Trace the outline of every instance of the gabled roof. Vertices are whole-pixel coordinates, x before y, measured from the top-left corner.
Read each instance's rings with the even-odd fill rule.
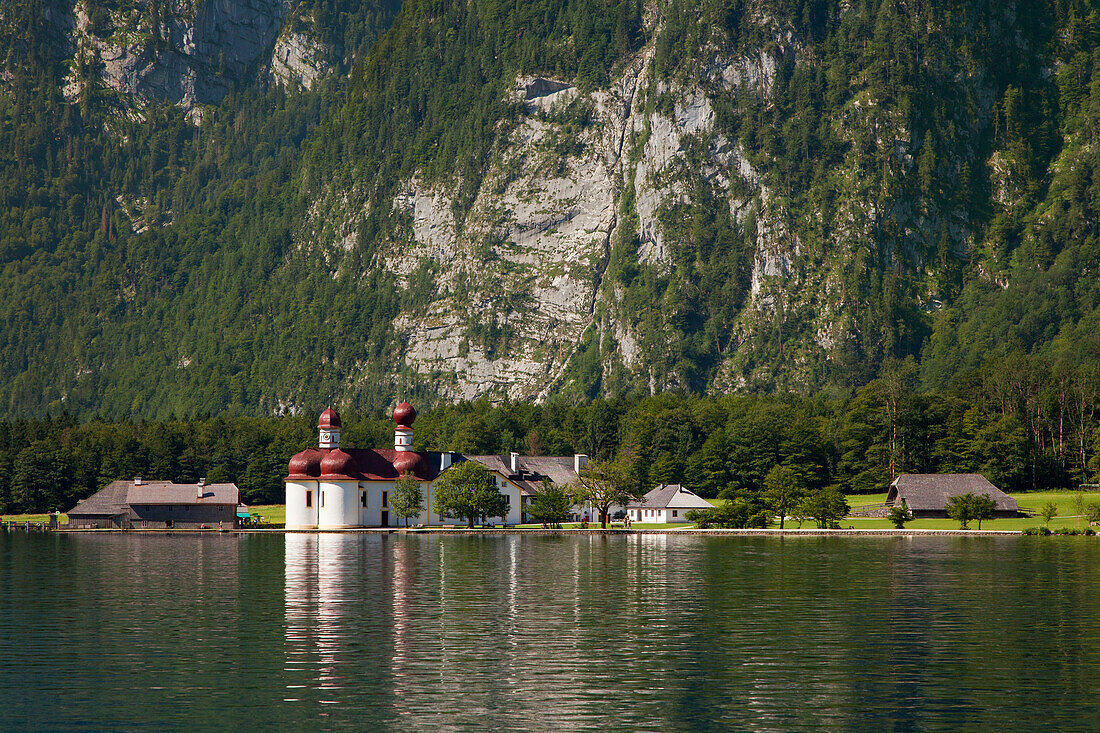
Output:
[[[950,498],[970,493],[977,495],[984,494],[994,499],[997,511],[1018,511],[1017,501],[998,489],[980,474],[902,474],[891,483],[887,499],[887,504],[893,504],[902,498],[911,510],[943,510]]]
[[[68,511],[67,514],[74,515],[115,516],[129,513],[129,508],[126,498],[131,482],[127,481],[114,481],[91,496],[78,502],[76,506]]]
[[[163,481],[144,481],[138,486],[132,481],[119,481],[113,482],[86,499],[79,501],[77,505],[67,513],[71,515],[117,516],[125,514],[136,518],[130,507],[134,505],[175,505],[186,504],[231,505],[236,506],[239,502],[239,491],[235,484],[229,483],[203,485],[202,499],[199,499],[199,484],[180,484]]]
[[[199,484],[180,484],[169,482],[144,482],[140,485],[133,485],[133,482],[124,482],[130,484],[126,500],[129,505],[182,504],[238,505],[239,500],[238,486],[230,483],[207,484],[202,487],[202,494],[199,498]]]
[[[538,484],[544,476],[556,485],[565,485],[577,479],[577,474],[574,470],[575,456],[521,456],[519,459],[521,472],[539,477]]]
[[[526,495],[534,495],[541,489],[543,480],[547,479],[554,485],[563,486],[573,481],[578,477],[574,469],[574,456],[517,456],[517,471],[511,471],[511,456],[487,455],[462,455],[460,459],[478,462],[486,468],[503,476],[521,488],[521,492]]]
[[[711,509],[713,505],[679,484],[661,485],[648,492],[641,501],[628,504],[628,508],[639,508],[652,509],[659,508],[690,509],[694,508]]]

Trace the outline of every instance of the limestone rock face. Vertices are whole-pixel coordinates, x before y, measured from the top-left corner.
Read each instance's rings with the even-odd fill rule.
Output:
[[[670,205],[689,202],[690,183],[700,175],[727,200],[733,219],[742,223],[754,213],[758,254],[750,298],[758,310],[774,308],[774,290],[795,286],[802,276],[797,237],[790,236],[783,209],[773,205],[761,175],[738,146],[716,132],[711,94],[743,91],[765,99],[778,62],[768,54],[718,60],[697,79],[669,83],[652,77],[653,45],[624,62],[621,73],[604,91],[582,92],[569,80],[519,76],[509,94],[524,112],[501,146],[471,208],[456,221],[457,182],[428,184],[414,176],[390,204],[405,222],[393,238],[393,250],[378,259],[408,288],[419,277],[433,278],[432,301],[415,312],[403,312],[393,324],[404,346],[402,372],[446,398],[470,398],[488,393],[518,399],[544,399],[565,387],[583,341],[597,343],[606,372],[620,365],[656,390],[678,385],[647,373],[650,358],[671,344],[642,340],[633,329],[634,316],[605,276],[615,235],[638,241],[637,261],[666,272],[672,269],[665,222]],[[339,261],[362,208],[363,191],[324,192],[303,230],[303,246],[321,248],[329,262]],[[778,53],[796,53],[794,37],[777,29]],[[740,364],[730,363],[726,382],[738,379]],[[701,169],[688,150],[705,150]],[[740,338],[748,338],[753,326],[746,322]]]
[[[177,0],[156,4],[136,0],[131,9],[111,11],[106,19],[101,13],[94,23],[87,0],[51,0],[48,16],[58,31],[56,45],[59,55],[69,60],[73,70],[66,80],[65,95],[71,100],[79,97],[87,80],[80,77],[80,69],[95,68],[104,86],[132,99],[137,107],[150,100],[168,101],[201,116],[198,105],[219,103],[232,84],[266,67],[280,83],[293,83],[309,88],[319,77],[333,70],[326,49],[303,32],[284,28],[291,17],[291,0]]]
[[[333,67],[329,58],[329,49],[300,31],[285,31],[277,40],[271,58],[270,74],[277,83],[285,85],[295,85],[309,90],[317,80],[331,72]]]

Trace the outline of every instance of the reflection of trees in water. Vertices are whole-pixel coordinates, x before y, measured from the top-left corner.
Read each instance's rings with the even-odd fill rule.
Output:
[[[946,721],[975,719],[990,724],[1027,714],[1021,696],[1059,687],[1066,710],[1095,698],[1097,684],[1083,672],[1100,664],[1097,612],[1089,599],[1097,589],[1081,565],[1080,551],[1063,543],[1029,544],[1013,539],[628,536],[526,537],[385,536],[353,535],[287,535],[286,561],[286,666],[291,684],[305,684],[307,692],[287,691],[320,709],[322,699],[339,703],[326,709],[334,722],[419,728],[479,727],[559,729],[670,728],[689,719],[695,728],[942,727]],[[1039,656],[1020,657],[1029,648]]]

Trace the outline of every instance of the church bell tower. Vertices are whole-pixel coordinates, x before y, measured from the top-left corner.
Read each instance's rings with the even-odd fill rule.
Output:
[[[319,447],[322,449],[334,449],[339,448],[340,442],[340,436],[341,420],[338,412],[330,407],[321,413],[318,423],[319,435]]]

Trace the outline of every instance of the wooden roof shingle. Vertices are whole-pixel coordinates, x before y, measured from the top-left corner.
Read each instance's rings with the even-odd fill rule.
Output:
[[[980,474],[971,474],[902,474],[891,483],[886,503],[895,505],[902,499],[911,510],[920,511],[933,511],[944,510],[950,498],[971,493],[978,495],[984,494],[992,498],[996,504],[996,512],[1014,512],[1019,510],[1015,500],[997,488]]]

